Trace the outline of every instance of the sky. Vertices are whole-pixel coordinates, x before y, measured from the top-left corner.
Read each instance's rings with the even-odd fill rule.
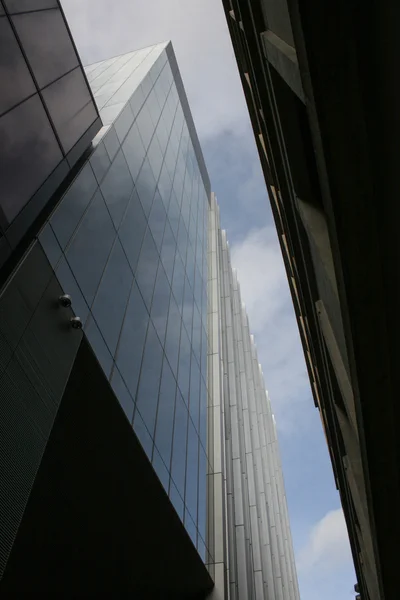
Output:
[[[344,519],[318,412],[313,402],[287,281],[268,198],[222,6],[222,0],[67,0],[61,0],[83,64],[88,64],[136,49],[167,40],[172,41],[210,176],[212,186],[220,206],[222,227],[227,230],[233,265],[237,270],[242,292],[276,419],[302,600],[354,600],[355,577]]]

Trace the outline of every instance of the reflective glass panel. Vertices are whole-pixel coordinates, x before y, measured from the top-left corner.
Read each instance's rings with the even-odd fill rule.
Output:
[[[110,216],[100,192],[97,192],[74,237],[67,251],[67,259],[87,302],[91,306],[110,252],[116,234]]]
[[[153,437],[155,427],[159,389],[160,383],[163,352],[154,328],[150,322],[148,329],[140,376],[137,398],[137,407],[150,434]]]
[[[98,324],[102,332],[104,338],[112,354],[114,355],[129,295],[133,280],[133,275],[121,245],[117,238],[110,255],[95,298],[92,310]]]
[[[170,467],[173,428],[175,404],[176,382],[171,370],[166,360],[164,360],[162,374],[160,389],[155,436],[155,444],[165,464]]]
[[[101,185],[101,190],[106,203],[109,210],[115,226],[118,229],[125,212],[129,200],[133,189],[133,181],[131,176],[122,150],[119,150]]]
[[[47,87],[42,91],[43,97],[65,152],[68,152],[84,133],[97,117],[96,111],[87,86],[79,66],[71,72],[65,75]]]
[[[135,272],[137,265],[143,240],[147,225],[147,222],[142,207],[136,192],[134,191],[132,195],[125,215],[121,225],[118,231],[118,234],[133,272]]]
[[[171,471],[171,475],[178,490],[181,496],[184,497],[185,487],[186,450],[187,436],[188,410],[179,392],[177,393],[174,423],[174,430],[173,447]]]
[[[0,114],[7,110],[28,96],[36,92],[36,89],[26,63],[11,27],[7,18],[0,18],[0,80],[2,83],[2,90],[0,96]]]
[[[118,345],[116,357],[117,365],[124,379],[131,394],[135,398],[141,363],[147,330],[149,317],[145,306],[136,283],[134,283],[132,289]]]
[[[150,229],[147,229],[143,242],[139,259],[135,274],[136,280],[144,300],[149,311],[150,311],[151,303],[158,265],[159,257]]]
[[[13,21],[34,74],[41,89],[78,65],[78,59],[65,23],[59,9],[51,9],[46,11],[30,12],[14,16]]]
[[[11,222],[63,158],[62,154],[42,104],[37,94],[30,98],[7,113],[0,118],[0,188],[1,192],[0,203],[6,217]]]

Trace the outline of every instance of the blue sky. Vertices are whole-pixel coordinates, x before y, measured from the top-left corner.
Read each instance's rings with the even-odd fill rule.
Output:
[[[353,587],[355,579],[346,530],[318,412],[314,407],[285,273],[243,94],[220,0],[94,0],[61,0],[84,65],[165,40],[172,40],[214,190],[221,208],[221,221],[230,242],[233,266],[237,268],[243,297],[247,308],[277,423],[302,600],[348,600],[354,597]]]

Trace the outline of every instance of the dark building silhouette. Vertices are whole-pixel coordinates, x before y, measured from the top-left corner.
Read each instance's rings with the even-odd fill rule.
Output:
[[[222,0],[263,169],[289,281],[315,403],[319,409],[348,528],[361,599],[369,600],[396,598],[399,593],[399,572],[396,560],[399,526],[395,517],[400,498],[399,477],[398,395],[399,355],[397,312],[399,306],[397,225],[398,221],[398,87],[395,82],[399,52],[396,27],[399,9],[392,1],[369,5],[358,2],[311,2],[307,0]]]

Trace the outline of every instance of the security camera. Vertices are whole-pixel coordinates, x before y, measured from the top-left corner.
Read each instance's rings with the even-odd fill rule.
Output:
[[[82,329],[83,325],[82,321],[81,321],[80,317],[76,316],[70,319],[71,327],[74,329],[78,329],[78,330]]]
[[[64,295],[59,296],[59,303],[62,307],[67,308],[71,307],[72,303],[72,301],[71,296],[67,294],[62,294]]]

